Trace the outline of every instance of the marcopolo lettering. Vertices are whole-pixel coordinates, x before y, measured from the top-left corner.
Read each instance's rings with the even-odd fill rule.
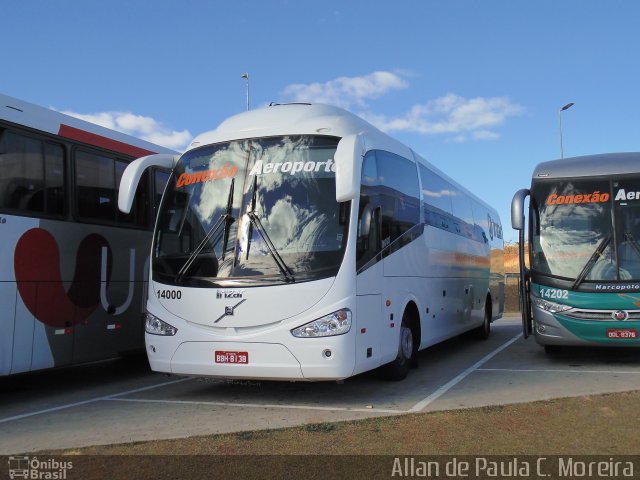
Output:
[[[295,175],[301,172],[318,172],[322,171],[327,172],[336,172],[336,165],[332,158],[325,161],[309,161],[303,162],[299,161],[291,162],[281,162],[265,163],[261,160],[257,161],[249,173],[250,176],[281,172],[282,173],[287,173],[291,175]]]
[[[182,173],[178,178],[176,185],[177,188],[203,182],[206,182],[221,179],[235,177],[238,171],[238,167],[225,164],[220,168],[200,171],[192,173]]]
[[[547,197],[546,202],[547,205],[565,205],[574,204],[597,203],[605,203],[611,198],[608,192],[601,193],[598,191],[589,194],[563,195],[552,194]]]

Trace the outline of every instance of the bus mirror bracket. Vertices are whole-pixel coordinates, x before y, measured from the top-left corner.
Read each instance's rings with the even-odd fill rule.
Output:
[[[362,135],[358,134],[344,136],[339,142],[334,157],[334,161],[336,165],[336,202],[343,202],[353,200],[358,195],[360,183],[360,174],[359,167],[365,152]]]
[[[519,298],[522,321],[523,335],[525,339],[532,333],[533,328],[530,295],[530,277],[525,263],[526,248],[524,204],[525,200],[530,194],[529,189],[521,189],[513,196],[511,207],[511,222],[514,229],[519,231],[518,246],[519,272]]]
[[[123,173],[120,183],[118,195],[118,206],[119,210],[126,214],[130,213],[137,188],[141,178],[147,168],[155,166],[156,167],[172,169],[177,162],[178,156],[169,154],[155,154],[143,157],[135,160],[128,165]]]
[[[516,230],[522,231],[525,227],[524,208],[524,204],[526,197],[530,195],[530,191],[527,189],[522,189],[516,192],[512,200],[511,207],[511,218],[512,228]]]

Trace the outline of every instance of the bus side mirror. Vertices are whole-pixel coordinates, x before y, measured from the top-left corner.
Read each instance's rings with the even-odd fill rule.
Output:
[[[154,166],[163,168],[172,169],[177,162],[179,156],[168,154],[153,154],[135,160],[128,165],[123,173],[120,183],[118,195],[118,206],[119,210],[126,214],[130,213],[135,195],[140,179],[147,168]]]
[[[527,189],[520,189],[514,196],[512,200],[511,207],[511,220],[512,228],[520,231],[524,230],[525,226],[524,208],[524,204],[526,197],[530,195],[530,191]]]
[[[336,202],[343,202],[355,199],[359,193],[360,187],[360,168],[365,151],[362,135],[354,134],[343,137],[339,142],[334,156],[334,160],[336,167]]]

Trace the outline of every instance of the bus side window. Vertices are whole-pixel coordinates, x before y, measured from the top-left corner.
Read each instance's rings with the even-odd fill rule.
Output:
[[[112,158],[76,149],[75,158],[76,210],[79,217],[92,220],[115,222],[115,204],[114,163]]]
[[[112,224],[116,222],[121,225],[144,227],[149,225],[150,211],[150,178],[148,173],[144,174],[138,186],[131,212],[127,215],[120,212],[117,207],[117,191],[123,172],[127,165],[125,160],[116,159],[106,154],[95,153],[76,148],[75,153],[75,183],[76,193],[75,197],[76,213],[80,218],[90,221]]]
[[[379,193],[378,195],[379,185],[375,153],[370,151],[365,157],[363,161],[360,199],[358,223],[358,230],[356,254],[356,268],[361,268],[381,251],[380,220],[380,213],[381,211]]]
[[[0,138],[0,186],[5,194],[0,197],[0,208],[19,210],[25,213],[49,214],[59,216],[64,214],[64,151],[62,146],[58,144],[23,135],[10,131],[5,131]]]
[[[154,211],[158,208],[160,204],[162,197],[164,191],[167,183],[170,176],[169,172],[162,170],[155,169],[154,172],[154,205],[153,203]]]
[[[416,164],[408,159],[392,153],[383,151],[376,151],[377,169],[379,180],[382,211],[382,240],[385,245],[395,241],[402,236],[413,227],[419,223],[420,215],[419,186],[417,176]],[[409,241],[406,237],[403,242]]]

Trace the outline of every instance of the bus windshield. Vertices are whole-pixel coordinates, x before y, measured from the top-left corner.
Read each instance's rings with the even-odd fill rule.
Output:
[[[162,283],[201,286],[221,286],[303,281],[336,275],[344,253],[348,222],[348,205],[335,200],[335,166],[333,158],[339,139],[334,137],[314,136],[288,136],[234,141],[207,146],[185,153],[174,170],[161,204],[154,241],[152,259],[153,279]]]
[[[626,177],[612,179],[545,181],[534,183],[532,190],[532,270],[536,273],[574,281],[574,289],[584,282],[608,282],[636,280],[640,278],[640,178]]]

